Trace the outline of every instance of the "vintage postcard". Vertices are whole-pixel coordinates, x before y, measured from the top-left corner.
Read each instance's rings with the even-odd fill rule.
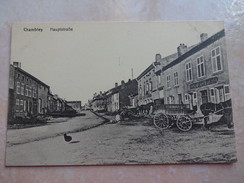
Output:
[[[9,99],[6,159],[6,166],[82,165],[131,164],[210,163],[231,163],[237,161],[235,145],[230,87],[224,25],[222,21],[186,21],[184,22],[99,22],[53,23],[14,23],[12,27],[11,54],[9,76]]]

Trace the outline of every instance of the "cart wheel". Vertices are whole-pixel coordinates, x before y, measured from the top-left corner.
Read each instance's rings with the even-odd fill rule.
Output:
[[[154,120],[154,125],[159,128],[166,129],[168,128],[170,124],[169,125],[169,121],[168,117],[164,114],[161,113],[157,114],[154,116],[153,122]]]
[[[179,117],[176,123],[177,126],[179,130],[184,131],[184,132],[189,131],[192,127],[192,121],[190,117],[186,116],[183,116]]]

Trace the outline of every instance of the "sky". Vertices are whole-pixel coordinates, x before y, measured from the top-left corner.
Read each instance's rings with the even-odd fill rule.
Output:
[[[121,83],[121,80],[127,81],[132,78],[132,68],[133,70],[133,79],[139,76],[151,63],[155,61],[155,56],[158,52],[164,57],[176,52],[180,43],[185,43],[188,47],[200,42],[200,33],[207,33],[209,37],[219,31],[223,29],[223,21],[190,21],[186,22],[91,22],[57,23],[15,23],[12,28],[11,53],[11,58],[10,63],[17,62],[21,62],[21,68],[36,77],[40,80],[49,85],[53,94],[58,94],[58,96],[67,100],[81,100],[84,105],[88,99],[92,99],[94,92],[106,91],[114,87],[115,82]],[[74,31],[51,31],[50,28],[72,28]],[[24,31],[24,28],[31,28],[42,29],[42,32],[38,31]]]

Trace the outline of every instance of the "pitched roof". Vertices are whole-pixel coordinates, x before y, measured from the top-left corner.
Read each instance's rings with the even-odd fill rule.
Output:
[[[164,67],[163,68],[162,70],[164,71],[179,63],[192,55],[204,48],[208,46],[217,40],[225,36],[225,34],[224,29],[223,29],[207,39],[203,42],[202,42],[199,44],[193,47],[188,51],[170,63]]]
[[[49,86],[35,77],[29,73],[18,67],[15,67],[11,64],[15,69],[16,70],[17,70],[22,73],[26,75],[34,80],[39,83],[49,88],[51,87]]]

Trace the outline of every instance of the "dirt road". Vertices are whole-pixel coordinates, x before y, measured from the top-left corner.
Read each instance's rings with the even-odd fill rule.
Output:
[[[166,163],[213,162],[222,162],[226,161],[230,162],[235,161],[234,137],[233,130],[228,130],[221,127],[214,132],[209,130],[202,130],[199,126],[188,132],[181,132],[175,128],[166,130],[161,130],[154,127],[149,119],[129,121],[114,124],[108,123],[92,129],[76,133],[72,133],[73,141],[71,144],[64,141],[63,136],[59,136],[23,144],[13,145],[7,148],[7,165],[82,165],[103,164],[144,164],[151,163],[155,164]]]

